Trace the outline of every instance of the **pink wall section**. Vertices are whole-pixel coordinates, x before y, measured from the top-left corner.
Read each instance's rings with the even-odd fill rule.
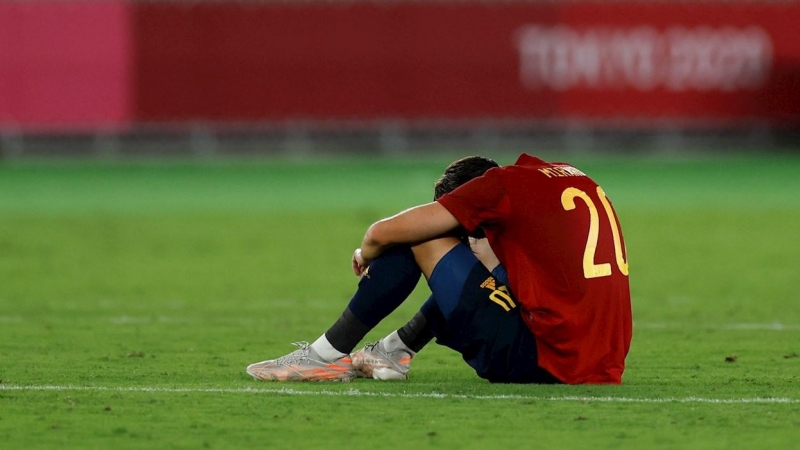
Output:
[[[26,131],[83,131],[105,129],[110,131],[124,129],[131,120],[132,34],[130,22],[130,6],[123,0],[65,2],[55,0],[36,2],[0,2],[0,129]]]

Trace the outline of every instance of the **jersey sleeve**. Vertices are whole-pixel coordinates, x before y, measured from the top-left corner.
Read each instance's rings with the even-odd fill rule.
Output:
[[[451,213],[468,232],[473,233],[477,227],[491,227],[499,223],[510,214],[510,204],[501,180],[500,169],[492,169],[482,176],[468,182],[451,192],[441,197],[437,201]]]

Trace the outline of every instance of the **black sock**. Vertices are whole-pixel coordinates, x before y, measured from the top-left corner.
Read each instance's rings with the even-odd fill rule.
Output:
[[[432,330],[428,323],[425,315],[421,311],[416,313],[414,317],[406,324],[397,331],[400,338],[407,347],[416,353],[418,352],[433,339],[434,335]]]
[[[337,350],[343,353],[350,353],[355,346],[361,341],[371,328],[365,325],[351,312],[349,308],[346,308],[340,317],[325,334],[330,344]]]
[[[386,251],[371,263],[369,269],[359,282],[357,290],[341,317],[325,334],[332,346],[341,352],[348,353],[359,343],[367,333],[392,312],[410,295],[418,283],[421,273],[409,246],[397,246]]]

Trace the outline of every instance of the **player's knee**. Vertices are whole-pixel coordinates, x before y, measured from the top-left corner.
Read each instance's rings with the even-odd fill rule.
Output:
[[[461,242],[455,237],[445,237],[424,242],[411,247],[416,261],[426,278],[429,278],[439,261],[451,250]]]

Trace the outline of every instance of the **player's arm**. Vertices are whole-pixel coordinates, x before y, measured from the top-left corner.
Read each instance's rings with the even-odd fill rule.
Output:
[[[355,251],[353,258],[353,270],[359,276],[369,264],[386,249],[396,244],[412,244],[426,241],[446,234],[458,228],[460,224],[449,211],[436,201],[409,209],[391,217],[379,221],[370,226],[364,237],[360,248]]]

